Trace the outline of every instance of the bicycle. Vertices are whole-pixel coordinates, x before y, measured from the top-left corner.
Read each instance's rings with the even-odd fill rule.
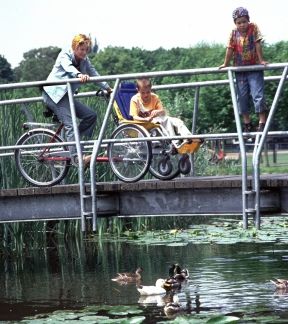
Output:
[[[60,183],[66,176],[72,164],[68,146],[63,144],[65,141],[61,134],[64,126],[60,122],[55,131],[46,127],[55,126],[57,124],[31,123],[24,123],[23,127],[27,131],[17,140],[16,145],[22,147],[15,150],[14,155],[17,168],[26,181],[33,185],[41,187],[49,186],[53,186]],[[148,171],[151,161],[152,156],[151,149],[151,143],[147,141],[131,141],[123,143],[113,143],[106,145],[106,156],[96,156],[96,162],[109,162],[113,172],[119,179],[125,182],[135,182],[141,179]],[[133,138],[142,138],[148,136],[138,125],[122,125],[113,132],[112,137],[117,140]]]

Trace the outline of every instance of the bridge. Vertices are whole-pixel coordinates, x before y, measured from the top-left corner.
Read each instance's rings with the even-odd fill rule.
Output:
[[[143,180],[135,183],[111,182],[97,183],[97,213],[99,217],[116,216],[133,216],[182,215],[217,214],[242,215],[242,202],[241,198],[242,186],[241,176],[207,176],[205,177],[182,177],[171,181]],[[81,210],[79,202],[80,188],[78,184],[72,185],[59,185],[52,187],[35,187],[0,190],[0,222],[66,219],[81,219]],[[260,180],[261,190],[261,199],[260,212],[263,214],[288,213],[288,174],[276,175],[263,175]],[[252,187],[252,177],[248,177],[248,187]],[[247,204],[253,206],[252,200]],[[88,183],[85,189],[89,190]]]
[[[58,185],[53,187],[37,188],[33,187],[25,188],[3,188],[0,192],[0,222],[53,219],[82,218],[82,230],[85,231],[86,219],[92,219],[94,231],[95,230],[97,216],[109,216],[113,215],[124,216],[149,215],[226,213],[231,214],[242,213],[244,229],[248,227],[248,217],[252,217],[255,223],[256,228],[260,228],[260,213],[287,212],[286,194],[287,179],[286,175],[278,175],[260,176],[260,159],[267,136],[287,136],[288,132],[270,132],[269,129],[287,78],[288,63],[282,63],[265,66],[230,67],[225,69],[211,68],[153,72],[97,77],[91,78],[90,82],[115,81],[114,90],[105,112],[98,139],[93,141],[92,161],[90,167],[90,180],[87,184],[84,179],[84,166],[79,162],[79,176],[77,185]],[[192,172],[189,176],[178,178],[172,181],[146,180],[129,184],[117,182],[96,182],[95,167],[97,163],[96,158],[101,146],[115,142],[115,140],[105,139],[104,134],[111,114],[115,94],[121,81],[132,80],[141,77],[157,78],[168,76],[187,76],[207,74],[222,74],[227,73],[228,78],[211,81],[194,82],[160,85],[152,88],[156,90],[164,90],[193,88],[195,92],[192,125],[192,138],[201,138],[207,141],[221,139],[238,139],[241,161],[242,175],[238,177],[195,177]],[[280,75],[265,77],[265,82],[279,82],[263,133],[250,133],[255,140],[253,155],[253,173],[250,178],[247,173],[247,150],[244,137],[248,134],[243,134],[237,104],[233,72],[249,70],[268,70],[283,71]],[[199,104],[199,88],[211,86],[228,86],[230,90],[237,133],[205,134],[196,134],[196,130]],[[79,79],[70,80],[50,82],[42,81],[0,85],[0,92],[18,89],[23,89],[55,84],[67,84],[76,141],[67,144],[75,144],[81,158],[80,145],[89,142],[80,142],[76,119],[73,94],[71,90],[71,84]],[[34,98],[6,99],[0,100],[0,109],[12,105],[13,107],[38,102],[42,103],[42,97],[32,97]],[[20,147],[13,145],[0,145],[0,157],[14,157],[14,151]],[[85,97],[94,96],[95,92],[77,94],[76,97]],[[168,139],[181,139],[181,137],[169,137]],[[191,159],[193,165],[193,155]]]

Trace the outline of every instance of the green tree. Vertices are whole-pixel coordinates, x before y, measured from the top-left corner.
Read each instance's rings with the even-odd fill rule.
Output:
[[[0,55],[0,83],[8,83],[14,80],[14,74],[10,64],[6,59],[4,56]]]
[[[287,105],[288,91],[286,83],[285,84],[283,90],[278,102],[276,112],[273,119],[272,126],[271,130],[287,130],[288,126],[288,116]],[[287,62],[287,58],[288,42],[281,41],[274,44],[265,45],[263,49],[265,60],[271,63],[283,63]],[[271,82],[265,82],[265,93],[267,101],[268,107],[270,108],[276,92],[278,85],[277,81]],[[277,72],[273,71],[265,71],[266,76],[280,75],[283,70],[277,70]]]
[[[130,50],[123,47],[108,47],[103,50],[98,52],[98,54],[91,55],[91,61],[97,70],[101,75],[110,75],[130,73],[143,72],[146,66],[143,64],[141,56],[136,54],[140,54],[138,49],[132,49]]]
[[[44,48],[34,49],[27,52],[23,54],[24,60],[20,61],[19,67],[16,68],[15,71],[17,81],[21,82],[28,81],[41,81],[46,79],[51,70],[60,51],[60,48],[51,46]]]

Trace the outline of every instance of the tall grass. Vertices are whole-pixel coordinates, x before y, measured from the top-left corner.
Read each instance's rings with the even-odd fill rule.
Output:
[[[70,221],[58,221],[26,222],[21,222],[0,224],[0,255],[8,255],[18,257],[16,256],[23,255],[28,256],[36,251],[41,251],[59,244],[65,244],[70,241],[83,240],[81,229],[81,225],[79,221]]]
[[[82,245],[81,241],[92,240],[101,244],[101,241],[107,239],[116,241],[123,237],[133,240],[135,237],[135,233],[159,230],[179,229],[187,227],[191,222],[191,218],[183,216],[151,217],[138,217],[120,218],[116,217],[100,218],[97,219],[97,229],[96,233],[92,233],[91,228],[89,233],[82,233],[80,220],[71,220],[32,222],[23,222],[0,224],[0,257],[4,257],[8,256],[16,258],[20,256],[28,257],[37,252],[45,251],[50,248],[54,248],[60,245],[69,245],[72,241],[80,250]],[[197,221],[197,217],[193,217],[193,222]]]

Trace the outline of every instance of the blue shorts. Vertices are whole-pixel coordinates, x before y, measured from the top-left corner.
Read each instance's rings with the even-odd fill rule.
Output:
[[[250,106],[249,104],[251,95],[254,104],[255,112],[260,113],[267,111],[267,107],[264,94],[264,71],[249,71],[247,72],[236,72],[235,74],[237,90],[237,97],[239,108],[239,114],[249,114],[250,110]]]

